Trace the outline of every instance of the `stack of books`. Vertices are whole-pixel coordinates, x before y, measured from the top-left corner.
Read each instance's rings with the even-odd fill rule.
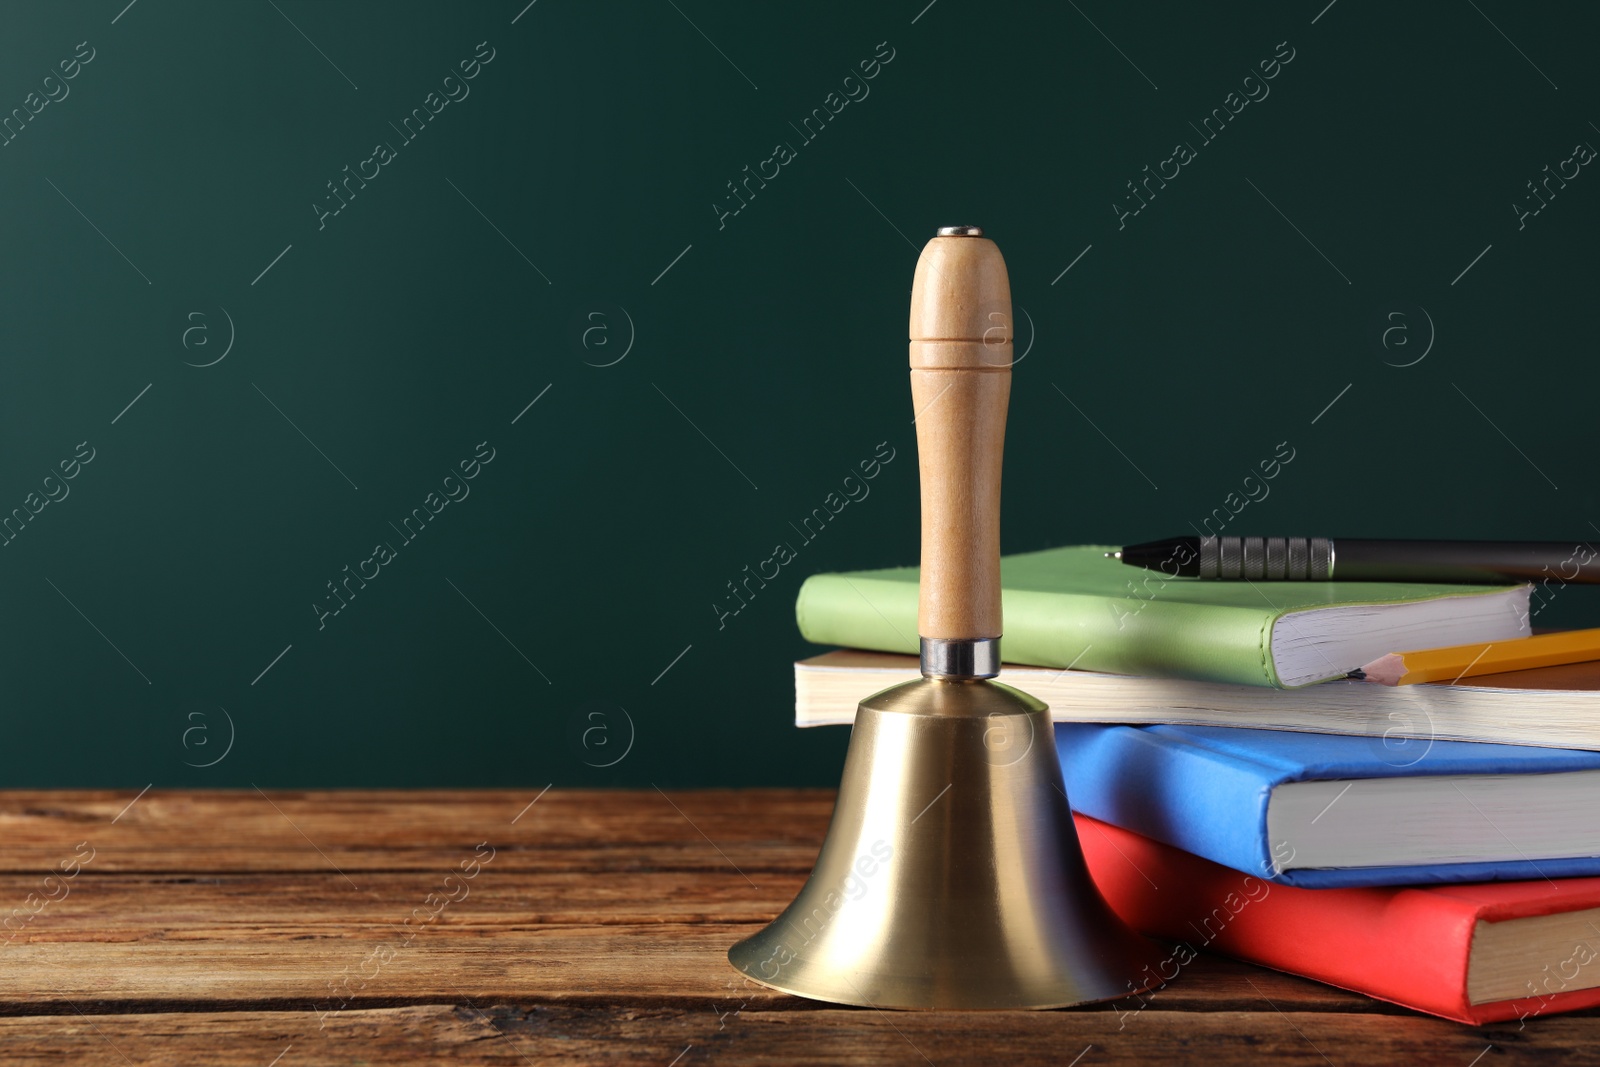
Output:
[[[1083,851],[1101,892],[1123,918],[1146,933],[1316,979],[1465,1023],[1516,1020],[1600,1005],[1600,663],[1581,663],[1417,685],[1379,685],[1347,677],[1352,670],[1393,652],[1526,637],[1530,587],[1346,582],[1217,582],[1138,571],[1106,558],[1107,546],[1076,546],[1004,558],[1005,669],[999,679],[1048,702]],[[850,723],[862,697],[917,676],[917,569],[815,575],[803,585],[796,608],[803,636],[817,644],[846,646],[795,666],[797,726]]]

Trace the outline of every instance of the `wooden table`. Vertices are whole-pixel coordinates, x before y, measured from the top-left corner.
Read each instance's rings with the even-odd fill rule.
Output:
[[[7,1064],[506,1064],[906,1064],[911,1065],[1249,1063],[1490,1065],[1600,1059],[1600,1017],[1592,1012],[1474,1030],[1304,980],[1205,955],[1150,1001],[1043,1013],[893,1013],[815,1004],[750,985],[725,962],[726,947],[774,917],[800,887],[825,830],[833,795],[826,791],[398,792],[150,792],[135,800],[132,792],[0,792],[0,912],[11,940],[0,950],[0,1060]]]

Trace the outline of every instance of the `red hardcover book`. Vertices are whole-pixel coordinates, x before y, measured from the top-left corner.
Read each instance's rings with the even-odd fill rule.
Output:
[[[1198,949],[1211,950],[1461,1022],[1480,1024],[1600,1006],[1600,877],[1446,885],[1312,889],[1277,885],[1079,814],[1079,835],[1089,867],[1108,903],[1127,922],[1146,933],[1179,942],[1158,977],[1171,981]]]

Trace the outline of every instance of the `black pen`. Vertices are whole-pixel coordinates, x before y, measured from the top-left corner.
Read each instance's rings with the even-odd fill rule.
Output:
[[[1600,551],[1587,542],[1400,540],[1258,537],[1182,537],[1127,546],[1106,557],[1175,577],[1232,580],[1262,580],[1496,583],[1519,581],[1600,584]]]

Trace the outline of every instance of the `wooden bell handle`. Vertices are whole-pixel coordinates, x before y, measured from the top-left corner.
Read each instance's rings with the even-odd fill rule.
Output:
[[[1003,445],[1013,358],[1011,302],[1007,270],[997,246],[971,226],[943,230],[925,246],[916,267],[910,309],[910,371],[919,455],[921,495],[921,572],[918,628],[920,637],[943,640],[999,638],[1002,633],[999,514]]]

